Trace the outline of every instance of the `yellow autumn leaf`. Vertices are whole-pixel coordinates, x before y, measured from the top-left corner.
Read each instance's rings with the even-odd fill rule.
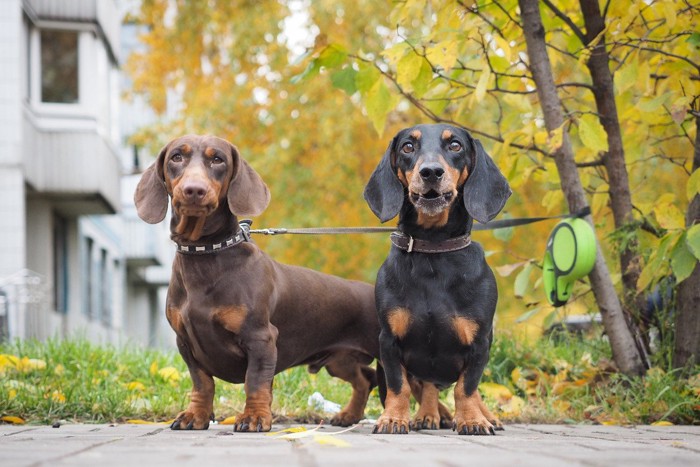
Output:
[[[4,422],[18,425],[22,425],[26,423],[25,420],[19,417],[13,416],[2,416],[1,418],[0,416],[0,421]]]
[[[501,413],[506,416],[515,417],[520,415],[525,405],[525,400],[518,396],[512,396],[507,402],[498,404],[498,408]]]
[[[448,71],[453,67],[456,62],[458,54],[458,45],[456,40],[446,40],[438,43],[433,46],[426,49],[426,58],[434,65],[442,68],[446,71]]]
[[[236,418],[235,416],[231,416],[227,417],[218,424],[225,425],[231,425],[235,424]],[[269,435],[272,433],[266,433]]]
[[[564,123],[562,125],[555,129],[549,132],[547,142],[548,149],[550,152],[554,152],[562,146],[563,142],[563,129]]]
[[[153,361],[150,366],[149,368],[149,372],[151,376],[154,376],[158,371],[158,366],[156,361]]]
[[[673,426],[675,425],[671,422],[663,420],[659,421],[657,421],[652,423],[651,425],[654,426]]]
[[[165,367],[158,370],[158,375],[166,381],[180,381],[180,373],[176,368],[172,367]]]
[[[675,229],[682,229],[685,224],[685,217],[683,213],[675,204],[667,203],[663,203],[656,206],[653,210],[657,221],[661,227],[668,230]]]
[[[695,170],[691,175],[688,180],[686,187],[686,194],[689,201],[696,195],[700,194],[700,170]]]
[[[482,394],[486,397],[495,400],[507,400],[513,397],[513,395],[509,389],[505,386],[496,383],[490,382],[484,382],[479,385],[479,389]]]
[[[141,419],[129,419],[125,421],[127,424],[146,425],[156,424],[157,422],[143,420]]]
[[[281,435],[287,433],[293,433],[304,432],[308,430],[304,427],[302,426],[298,426],[296,427],[292,427],[277,431],[273,432],[266,433],[266,436],[274,436]]]
[[[552,406],[557,412],[561,414],[565,414],[571,407],[571,403],[567,401],[559,399],[556,399],[552,404]]]
[[[608,150],[608,146],[607,135],[603,127],[599,121],[594,115],[586,114],[581,117],[578,122],[579,136],[584,146],[596,152],[604,152]]]
[[[486,65],[483,69],[477,84],[474,94],[474,98],[476,102],[481,102],[485,96],[487,89],[488,83],[491,76],[491,71]]]
[[[317,435],[312,438],[317,443],[323,445],[327,445],[337,447],[351,447],[351,444],[345,441],[334,436],[330,436],[326,434],[322,435]]]

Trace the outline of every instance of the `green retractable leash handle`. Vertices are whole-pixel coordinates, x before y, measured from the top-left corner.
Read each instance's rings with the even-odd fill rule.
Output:
[[[582,218],[591,213],[589,208],[576,213],[576,217],[569,218],[561,221],[554,228],[547,242],[543,265],[543,279],[546,296],[549,303],[557,307],[566,304],[570,298],[575,281],[587,275],[592,270],[596,255],[596,241],[593,229],[589,223]]]

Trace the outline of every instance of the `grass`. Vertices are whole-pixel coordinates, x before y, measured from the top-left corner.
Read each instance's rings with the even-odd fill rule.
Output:
[[[565,336],[561,339],[542,339],[533,344],[526,344],[501,336],[494,343],[489,366],[484,375],[480,389],[488,403],[505,422],[636,424],[667,422],[677,424],[700,424],[700,366],[690,370],[691,378],[653,367],[644,378],[628,378],[616,372],[611,362],[608,345],[603,339],[595,338],[583,340]],[[124,422],[129,420],[164,421],[171,419],[187,405],[191,384],[185,365],[176,351],[161,351],[131,347],[101,346],[78,340],[22,341],[0,344],[0,417],[18,417],[29,423],[45,424],[58,421],[81,422]],[[351,387],[347,384],[331,377],[324,371],[312,376],[302,366],[278,374],[275,379],[273,411],[278,420],[315,421],[328,417],[307,404],[308,397],[317,390],[328,400],[344,404],[350,399]],[[242,411],[245,399],[242,386],[216,380],[215,412],[219,420]],[[375,389],[367,407],[366,416],[375,418],[382,412]],[[448,406],[453,407],[451,391],[443,391],[441,398]]]

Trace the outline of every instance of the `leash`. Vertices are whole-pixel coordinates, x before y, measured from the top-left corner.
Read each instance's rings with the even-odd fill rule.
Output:
[[[250,228],[252,221],[248,220],[241,220],[241,226],[245,232],[251,234],[258,234],[271,236],[288,234],[293,235],[361,234],[370,233],[379,233],[392,232],[396,231],[396,227],[323,227],[301,228],[275,228],[253,229]],[[486,224],[477,224],[473,225],[472,230],[477,231],[501,229],[525,225],[547,220],[571,218],[580,218],[585,217],[591,214],[590,207],[587,206],[574,213],[564,214],[555,216],[506,219],[487,222]]]

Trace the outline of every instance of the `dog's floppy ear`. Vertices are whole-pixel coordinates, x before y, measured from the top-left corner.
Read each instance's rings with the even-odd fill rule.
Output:
[[[147,168],[142,175],[134,194],[134,200],[139,217],[147,223],[154,224],[161,222],[166,216],[168,205],[168,194],[165,185],[163,166],[166,153],[169,145],[166,145],[161,151],[156,161]]]
[[[229,143],[234,167],[234,173],[227,192],[227,200],[230,211],[236,216],[247,217],[252,217],[260,215],[267,207],[270,201],[271,196],[268,188],[260,176],[240,155],[236,147]]]
[[[475,219],[481,223],[487,223],[501,211],[512,192],[507,181],[493,161],[483,148],[479,140],[471,139],[475,151],[474,164],[472,171],[464,185],[463,194],[463,201],[468,213]]]
[[[381,222],[385,222],[393,218],[400,212],[404,199],[404,188],[393,169],[391,162],[396,138],[394,138],[388,147],[384,155],[372,174],[364,190],[364,198],[375,215],[379,218]]]

